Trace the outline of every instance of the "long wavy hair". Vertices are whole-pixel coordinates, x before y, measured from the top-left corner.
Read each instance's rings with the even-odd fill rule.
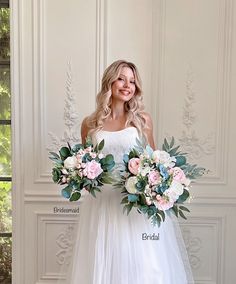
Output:
[[[96,98],[96,102],[97,106],[95,111],[88,117],[87,116],[86,122],[89,129],[89,134],[91,135],[96,132],[103,129],[104,121],[111,115],[112,95],[111,89],[113,82],[119,78],[122,67],[127,67],[132,70],[134,75],[135,85],[136,86],[134,96],[127,102],[125,102],[125,109],[127,117],[125,127],[133,126],[137,128],[139,134],[145,138],[145,134],[142,132],[145,127],[145,120],[143,115],[144,111],[143,97],[141,80],[137,68],[133,63],[123,60],[119,60],[114,62],[109,66],[106,69],[103,75],[101,89]]]

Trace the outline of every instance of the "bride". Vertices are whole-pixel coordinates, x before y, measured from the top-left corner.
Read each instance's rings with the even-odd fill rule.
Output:
[[[170,216],[158,227],[153,227],[148,219],[133,209],[129,215],[123,214],[123,208],[121,204],[121,190],[114,189],[111,185],[105,185],[95,198],[88,194],[84,197],[81,207],[76,241],[73,252],[72,266],[67,281],[71,284],[182,284],[193,283],[192,275],[182,237],[176,219]],[[94,113],[84,119],[81,129],[82,142],[85,142],[86,137],[90,135],[95,145],[103,139],[105,140],[104,154],[110,153],[114,156],[118,170],[122,162],[123,154],[128,152],[136,144],[136,138],[142,139],[154,149],[153,129],[151,117],[144,110],[141,82],[136,66],[132,63],[122,60],[118,60],[111,64],[104,72],[101,90],[97,96],[97,107]]]

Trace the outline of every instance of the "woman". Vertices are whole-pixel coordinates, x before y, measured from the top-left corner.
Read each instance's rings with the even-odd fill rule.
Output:
[[[86,194],[80,209],[80,218],[78,232],[76,239],[76,245],[74,249],[73,266],[68,283],[95,284],[178,284],[193,283],[186,253],[180,233],[175,221],[168,217],[162,224],[160,228],[152,226],[147,219],[136,211],[132,210],[129,215],[123,214],[123,208],[120,203],[121,197],[121,192],[106,184],[96,198]],[[118,169],[122,164],[123,154],[128,152],[136,143],[136,138],[143,139],[155,149],[152,121],[150,115],[144,111],[142,99],[142,91],[140,78],[136,66],[132,63],[120,60],[111,64],[104,72],[101,90],[97,96],[97,107],[94,113],[84,119],[81,129],[82,142],[85,142],[86,137],[90,135],[95,145],[104,138],[105,142],[104,153],[113,153]]]

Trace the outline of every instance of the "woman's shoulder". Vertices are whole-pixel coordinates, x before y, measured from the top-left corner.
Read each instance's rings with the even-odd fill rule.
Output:
[[[145,126],[143,131],[145,132],[149,145],[154,149],[155,149],[155,144],[153,136],[153,124],[151,116],[148,112],[144,112],[143,111],[142,116],[145,122]]]
[[[152,122],[152,118],[150,114],[147,112],[142,112],[142,116],[145,121],[145,123],[148,128],[152,128],[153,124]]]
[[[87,136],[88,136],[88,133],[90,129],[88,125],[88,120],[89,116],[88,116],[84,118],[81,125],[81,134],[82,142],[83,142],[85,141]]]

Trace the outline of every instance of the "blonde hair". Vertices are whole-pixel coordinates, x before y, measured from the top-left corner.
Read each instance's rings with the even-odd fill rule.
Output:
[[[102,82],[101,91],[97,94],[96,101],[97,107],[95,111],[86,119],[86,123],[89,129],[89,134],[95,133],[103,128],[104,122],[111,114],[112,94],[111,89],[113,82],[117,80],[123,67],[128,67],[133,71],[134,75],[135,85],[136,87],[134,96],[127,102],[125,102],[125,110],[127,114],[127,118],[126,122],[125,127],[133,126],[136,127],[140,135],[145,137],[146,136],[142,131],[145,127],[145,120],[143,116],[144,110],[143,98],[142,89],[142,85],[140,77],[137,68],[133,63],[123,60],[119,60],[114,62],[108,67],[106,69],[103,75]]]

